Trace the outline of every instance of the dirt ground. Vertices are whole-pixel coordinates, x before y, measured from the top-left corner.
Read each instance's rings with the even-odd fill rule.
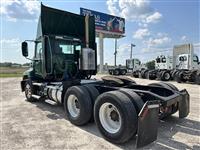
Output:
[[[1,142],[0,148],[3,150],[14,149],[86,149],[135,149],[135,138],[133,138],[127,143],[120,145],[116,145],[104,140],[93,122],[81,127],[77,127],[71,124],[66,118],[62,106],[41,102],[30,103],[25,100],[24,93],[21,93],[20,88],[20,82],[21,78],[0,78],[1,87],[0,88],[1,94],[0,98],[1,130],[0,138]],[[184,84],[180,84],[173,82],[172,83],[180,89],[186,88],[190,95],[190,109],[191,111],[189,116],[184,119],[179,119],[177,114],[174,115],[163,121],[159,121],[158,140],[142,149],[158,149],[156,150],[165,149],[200,149],[200,85]],[[142,79],[133,79],[138,83],[143,84],[147,84],[158,81],[153,81]],[[95,77],[99,78],[100,76]]]

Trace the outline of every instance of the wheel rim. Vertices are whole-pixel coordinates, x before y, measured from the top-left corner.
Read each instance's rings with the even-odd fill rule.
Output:
[[[118,75],[119,73],[119,71],[117,69],[115,72],[115,75]]]
[[[99,116],[101,124],[106,131],[113,134],[113,133],[117,133],[120,130],[121,126],[121,118],[120,114],[118,110],[113,104],[109,103],[104,103],[100,108],[99,112]]]
[[[31,98],[32,94],[31,88],[29,84],[26,84],[25,91],[26,96],[27,98]]]
[[[78,99],[75,95],[71,95],[68,97],[67,106],[69,112],[72,117],[77,117],[80,113],[80,106],[78,100]]]
[[[169,73],[165,73],[164,78],[167,80],[171,79],[170,78],[170,74]]]

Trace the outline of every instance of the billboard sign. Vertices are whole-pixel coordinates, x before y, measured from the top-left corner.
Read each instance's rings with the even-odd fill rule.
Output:
[[[113,34],[115,33],[120,34],[124,34],[125,32],[125,20],[126,19],[115,16],[110,15],[103,13],[102,13],[95,11],[83,8],[80,8],[80,14],[84,16],[88,15],[90,16],[94,16],[95,18],[95,27],[97,32],[104,32]]]

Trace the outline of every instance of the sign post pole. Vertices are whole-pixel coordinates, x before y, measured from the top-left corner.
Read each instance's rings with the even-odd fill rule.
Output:
[[[104,48],[103,43],[104,43],[103,40],[104,36],[103,33],[100,33],[99,36],[99,50],[100,64],[99,72],[102,73],[103,73],[104,68],[103,70],[104,60],[104,54],[103,56],[104,52],[103,46]]]
[[[116,68],[116,62],[117,50],[117,39],[115,37],[115,49],[114,56],[115,54],[114,64]]]

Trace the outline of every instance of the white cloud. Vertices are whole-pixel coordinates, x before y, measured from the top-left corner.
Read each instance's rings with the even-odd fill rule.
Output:
[[[198,43],[194,43],[194,47],[200,47],[200,42]]]
[[[130,44],[122,44],[120,45],[119,46],[117,50],[119,56],[120,55],[122,54],[123,55],[125,53],[130,52]]]
[[[20,52],[21,48],[21,43],[22,41],[18,38],[7,38],[9,39],[4,38],[0,40],[0,43],[2,46],[3,53],[7,53],[8,51],[19,52]]]
[[[170,42],[171,40],[172,39],[166,36],[163,37],[159,38],[149,38],[149,41],[148,39],[147,43],[149,47],[154,46],[158,46],[163,45]]]
[[[40,5],[39,1],[35,0],[26,0],[28,1],[21,0],[17,0],[9,1],[3,0],[2,2],[1,0],[0,13],[0,14],[5,15],[7,19],[11,21],[24,20],[29,21],[37,19],[38,15],[39,15]]]
[[[106,4],[107,4],[109,12],[112,14],[110,15],[115,15],[119,13],[119,9],[118,11],[116,4],[117,0],[107,0]]]
[[[148,24],[146,23],[139,22],[138,25],[140,27],[147,28],[148,26]]]
[[[181,37],[181,41],[186,41],[187,39],[187,35],[186,37],[185,35]]]
[[[144,52],[152,51],[156,51],[160,49],[163,49],[165,47],[169,47],[170,41],[171,43],[171,38],[169,37],[168,36],[166,33],[158,33],[154,36],[156,37],[150,37],[148,40],[144,41],[143,42],[144,45],[147,45],[141,50]]]
[[[133,38],[138,39],[144,39],[142,38],[146,37],[150,35],[150,31],[146,28],[142,29],[139,29],[134,33]]]
[[[146,18],[146,23],[155,23],[159,21],[162,17],[162,14],[158,12],[155,12],[155,13],[151,15]]]
[[[127,20],[132,21],[140,22],[146,25],[147,23],[151,23],[156,22],[162,17],[162,14],[158,12],[154,12],[156,11],[154,9],[150,7],[150,1],[148,0],[107,0],[107,4],[109,12],[113,15],[115,15],[123,17]]]
[[[0,45],[1,43],[3,47],[6,46],[12,47],[16,47],[16,46],[20,45],[20,39],[18,38],[12,38],[10,39],[1,39],[0,41]]]

